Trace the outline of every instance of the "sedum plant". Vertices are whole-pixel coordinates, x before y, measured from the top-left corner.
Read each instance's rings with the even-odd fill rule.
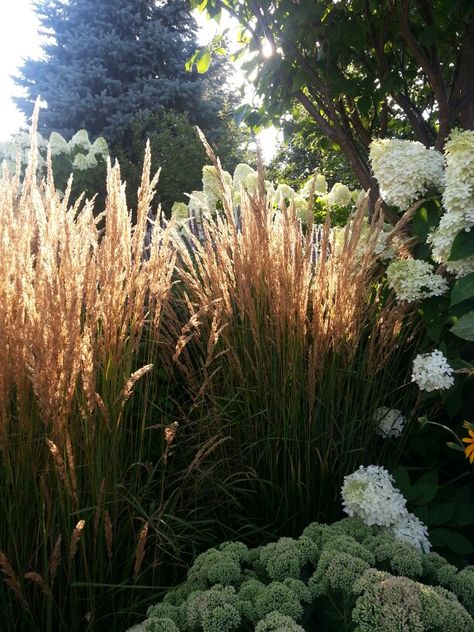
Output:
[[[308,525],[299,538],[284,538],[257,548],[248,548],[239,542],[226,542],[199,555],[190,569],[185,583],[167,593],[159,603],[149,608],[146,620],[128,632],[301,632],[317,630],[336,630],[340,632],[414,632],[474,630],[474,567],[468,567],[460,571],[436,553],[423,553],[409,544],[395,540],[380,527],[365,525],[359,518],[346,518],[330,525],[315,523]]]

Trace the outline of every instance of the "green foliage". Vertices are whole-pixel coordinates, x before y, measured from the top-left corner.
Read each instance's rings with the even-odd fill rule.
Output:
[[[422,553],[410,545],[395,541],[377,527],[365,527],[356,519],[345,519],[330,526],[312,523],[299,539],[283,538],[260,549],[241,549],[239,581],[229,577],[231,583],[215,583],[211,578],[216,553],[227,555],[229,564],[236,564],[236,557],[229,545],[208,551],[199,557],[189,571],[186,583],[168,592],[162,602],[148,610],[148,618],[133,630],[138,632],[158,629],[172,621],[180,632],[195,630],[241,632],[256,630],[264,632],[300,632],[324,629],[342,632],[430,632],[474,630],[474,573],[472,566],[460,571],[439,555]],[[289,563],[292,551],[297,561],[295,565]],[[272,569],[279,569],[277,581]]]
[[[157,114],[138,114],[133,121],[130,131],[123,146],[114,148],[125,177],[131,205],[136,207],[136,199],[133,192],[138,190],[141,177],[144,144],[147,139],[150,143],[153,173],[160,169],[159,185],[155,201],[160,204],[163,211],[169,216],[174,202],[189,202],[188,194],[201,187],[202,168],[209,161],[197,131],[187,114],[164,110]],[[217,139],[212,143],[217,151],[222,152],[224,168],[233,168],[244,159],[248,157],[247,147],[249,140],[244,131],[238,130],[228,116],[223,113],[222,130]]]
[[[353,0],[338,3],[327,0],[260,2],[257,11],[254,2],[243,0],[193,0],[190,4],[217,20],[222,10],[228,10],[242,26],[238,55],[245,52],[250,56],[243,66],[247,73],[256,73],[255,86],[263,104],[257,108],[243,105],[241,113],[251,125],[258,126],[268,121],[278,122],[298,101],[331,144],[339,146],[363,188],[375,190],[377,185],[367,168],[367,149],[371,139],[388,135],[417,139],[427,146],[435,144],[441,148],[452,126],[458,124],[468,129],[472,128],[474,113],[468,97],[471,83],[469,61],[473,48],[474,10],[471,2],[442,0],[426,3]],[[273,54],[266,57],[263,44],[266,40],[272,46]],[[217,48],[215,41],[209,51]]]
[[[300,106],[293,109],[291,120],[283,119],[280,124],[280,129],[284,135],[284,139],[278,149],[278,153],[271,162],[267,170],[268,178],[288,184],[296,190],[301,188],[311,175],[317,170],[325,175],[330,189],[336,182],[341,182],[351,189],[359,188],[359,184],[344,155],[337,146],[333,144],[324,137],[312,118]]]

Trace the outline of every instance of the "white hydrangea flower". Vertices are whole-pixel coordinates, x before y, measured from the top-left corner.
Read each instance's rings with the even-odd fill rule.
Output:
[[[188,219],[188,205],[183,202],[174,202],[172,206],[171,213],[172,218],[181,223]]]
[[[292,201],[295,197],[296,193],[293,188],[286,184],[279,184],[277,188],[275,193],[277,204],[280,205],[283,203],[287,203]]]
[[[190,198],[188,206],[189,216],[192,217],[197,217],[204,211],[208,211],[208,199],[203,191],[192,191],[189,197]]]
[[[362,466],[352,474],[345,477],[341,492],[344,511],[350,516],[357,516],[367,525],[389,526],[399,521],[406,514],[406,501],[400,491],[393,486],[394,479],[383,467],[371,465],[366,467]]]
[[[98,137],[94,142],[91,147],[91,151],[94,155],[103,157],[105,159],[109,155],[109,151],[107,141],[102,137]]]
[[[474,131],[453,130],[450,137],[445,146],[446,161],[445,182],[445,189],[443,195],[444,214],[437,229],[429,235],[428,240],[432,245],[433,258],[446,266],[447,271],[458,277],[462,277],[474,271],[474,256],[452,261],[448,261],[454,239],[459,232],[463,230],[470,231],[474,224]]]
[[[407,512],[401,519],[390,528],[390,532],[393,533],[394,537],[399,540],[410,544],[414,546],[423,553],[428,553],[431,548],[431,544],[429,540],[427,527],[418,517],[411,513]]]
[[[318,173],[313,176],[305,183],[300,192],[300,195],[307,198],[310,194],[313,189],[315,195],[319,196],[326,195],[328,191],[328,187],[326,179],[324,175]]]
[[[51,151],[52,156],[63,154],[70,155],[70,148],[68,142],[58,133],[53,131],[50,135],[49,140],[49,144]]]
[[[77,170],[81,171],[96,167],[98,163],[93,153],[89,153],[86,155],[79,153],[74,157],[73,166],[73,170]]]
[[[377,432],[385,438],[392,437],[400,437],[402,434],[406,423],[406,419],[398,409],[391,409],[387,407],[380,407],[374,412],[373,419],[377,426]]]
[[[374,174],[380,186],[382,196],[387,203],[398,207],[404,211],[414,202],[431,189],[440,189],[443,183],[443,173],[444,159],[442,154],[433,149],[428,149],[422,144],[418,142],[395,139],[377,139],[371,142],[369,157]]]
[[[71,151],[79,150],[83,153],[89,152],[92,146],[89,139],[88,132],[84,129],[77,131],[71,139],[68,144]]]
[[[329,206],[337,206],[344,207],[350,204],[352,200],[352,194],[348,187],[342,183],[336,182],[332,188],[327,197],[327,202]]]
[[[223,199],[223,192],[217,173],[216,167],[208,165],[204,165],[202,179],[203,187],[203,192],[207,198],[209,209],[215,209],[217,202]],[[231,189],[232,187],[232,177],[227,171],[222,171],[221,174],[223,178],[225,187]]]
[[[233,180],[233,187],[236,191],[240,191],[240,185],[243,184],[247,176],[252,174],[256,174],[255,170],[247,164],[243,163],[239,163],[236,167],[234,171]]]
[[[442,295],[448,288],[448,283],[442,276],[434,273],[434,267],[429,263],[424,261],[409,258],[391,262],[386,271],[389,287],[395,291],[398,302],[412,302],[429,297]]]
[[[446,358],[440,350],[436,350],[430,353],[420,354],[414,359],[412,374],[412,382],[416,382],[420,390],[424,390],[430,392],[436,390],[448,389],[454,384],[453,371]]]

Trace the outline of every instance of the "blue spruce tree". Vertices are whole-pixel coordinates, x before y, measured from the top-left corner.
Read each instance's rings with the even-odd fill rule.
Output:
[[[197,124],[212,136],[220,125],[218,114],[225,100],[225,92],[211,76],[185,72],[185,63],[196,48],[196,25],[185,0],[37,0],[36,7],[44,34],[49,36],[43,47],[43,59],[25,61],[16,82],[26,89],[26,96],[17,99],[17,105],[29,117],[38,94],[48,103],[41,115],[39,132],[46,133],[55,130],[67,138],[84,127],[92,137],[103,135],[112,146],[122,145],[137,114],[155,114],[164,109],[189,113],[190,122]]]

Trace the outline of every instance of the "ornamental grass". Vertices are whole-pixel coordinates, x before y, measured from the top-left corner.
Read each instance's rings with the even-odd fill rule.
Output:
[[[173,324],[185,315],[181,334],[177,339],[175,358],[195,403],[193,414],[201,419],[201,432],[220,433],[227,439],[218,449],[228,474],[243,473],[233,492],[240,502],[240,514],[235,516],[234,525],[245,522],[276,533],[295,534],[312,520],[332,520],[339,509],[338,491],[342,478],[360,464],[397,460],[397,442],[379,441],[372,412],[384,405],[411,412],[413,408],[412,390],[400,388],[410,381],[409,362],[416,340],[412,309],[396,304],[379,281],[381,266],[373,249],[377,239],[377,221],[368,232],[364,207],[336,241],[327,222],[316,251],[311,227],[304,231],[293,206],[276,209],[266,194],[262,169],[257,193],[249,196],[242,188],[242,201],[237,213],[218,162],[208,146],[222,189],[223,210],[215,214],[202,214],[202,240],[192,236],[174,241],[179,254],[177,311]]]
[[[159,592],[180,580],[189,560],[201,549],[236,534],[258,542],[269,533],[295,533],[314,519],[331,519],[340,505],[337,495],[343,476],[377,455],[378,463],[397,459],[397,443],[381,439],[372,413],[382,406],[410,411],[409,361],[416,343],[410,310],[391,301],[379,280],[379,266],[372,247],[377,235],[366,230],[362,210],[336,245],[327,224],[316,250],[311,228],[305,233],[292,207],[275,210],[265,196],[262,170],[256,196],[243,195],[238,218],[227,194],[222,211],[202,218],[203,240],[188,233],[184,239],[172,222],[157,222],[151,232],[147,223],[157,177],[150,177],[150,152],[146,152],[137,208],[129,212],[119,166],[108,164],[106,206],[98,215],[92,199],[70,203],[70,185],[62,195],[55,187],[51,166],[45,181],[37,182],[34,143],[25,177],[4,170],[0,179],[0,451],[0,605],[2,628],[32,631],[125,629],[140,617]]]
[[[119,621],[123,630],[157,590],[150,587],[170,584],[185,566],[184,551],[208,541],[210,528],[203,499],[210,502],[209,487],[200,488],[197,475],[204,459],[203,450],[212,451],[212,444],[195,443],[171,403],[177,387],[169,382],[164,369],[168,345],[161,328],[172,292],[176,253],[169,243],[173,227],[156,225],[146,257],[144,251],[147,216],[158,177],[150,178],[150,153],[147,149],[134,223],[128,210],[118,165],[108,168],[105,211],[95,218],[92,199],[69,204],[69,187],[62,196],[54,187],[51,169],[46,180],[37,183],[34,146],[25,178],[4,171],[0,180],[0,486],[0,628],[37,631],[102,629]],[[219,506],[217,497],[209,506]]]

